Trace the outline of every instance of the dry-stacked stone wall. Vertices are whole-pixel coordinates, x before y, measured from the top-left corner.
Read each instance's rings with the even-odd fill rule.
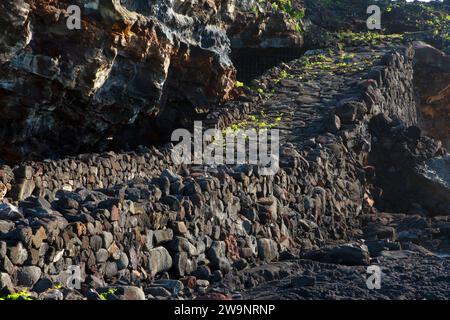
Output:
[[[367,155],[370,150],[369,118],[380,112],[394,113],[411,125],[416,120],[412,79],[411,57],[408,52],[396,52],[385,56],[367,80],[356,78],[358,85],[353,101],[338,104],[334,116],[342,125],[341,130],[330,130],[329,119],[325,119],[323,132],[307,143],[307,147],[299,152],[289,144],[282,147],[279,172],[273,176],[261,176],[256,167],[248,165],[208,168],[191,166],[182,168],[171,165],[170,149],[141,149],[135,153],[86,155],[54,161],[31,162],[12,169],[5,166],[0,169],[0,185],[8,191],[0,206],[0,272],[9,276],[15,285],[43,288],[49,283],[65,282],[69,266],[79,266],[85,283],[94,287],[104,286],[104,282],[140,285],[165,275],[178,279],[190,275],[195,276],[201,286],[220,279],[233,268],[242,269],[249,265],[287,258],[331,240],[344,240],[358,235],[358,215],[370,211],[372,206],[368,183]],[[236,116],[241,109],[249,112],[257,103],[236,101]],[[225,126],[231,119],[219,114],[215,120]]]

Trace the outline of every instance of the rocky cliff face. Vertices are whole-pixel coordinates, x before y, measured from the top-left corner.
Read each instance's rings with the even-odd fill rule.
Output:
[[[231,62],[228,58],[229,42],[223,30],[214,24],[209,24],[213,12],[217,9],[214,2],[209,1],[211,15],[195,16],[178,2],[163,1],[153,4],[143,1],[127,1],[122,5],[119,1],[111,0],[88,6],[85,1],[9,1],[2,3],[2,35],[7,41],[2,41],[1,62],[1,96],[2,120],[8,124],[1,129],[2,150],[13,159],[24,154],[49,154],[60,151],[68,152],[99,144],[119,131],[124,125],[149,119],[165,108],[175,107],[191,111],[193,107],[208,108],[227,98],[232,87],[235,72]],[[74,3],[83,8],[81,14],[81,30],[69,30],[66,25],[68,14],[67,8]],[[10,143],[16,146],[8,153]]]
[[[1,116],[0,149],[4,160],[15,162],[25,157],[29,158],[74,153],[93,148],[102,149],[109,145],[112,138],[120,140],[129,133],[146,126],[160,126],[165,132],[172,125],[183,123],[184,119],[193,117],[197,110],[209,110],[229,98],[235,79],[235,69],[229,57],[231,47],[290,47],[303,44],[297,25],[284,11],[270,9],[270,2],[264,6],[256,2],[206,0],[200,1],[121,1],[115,0],[93,1],[9,0],[0,4],[3,13],[0,19],[2,42],[0,46],[1,77],[0,82]],[[81,9],[81,30],[71,30],[66,26],[73,12],[68,11],[69,5],[78,5]],[[148,134],[140,140],[151,140],[156,138]],[[161,121],[151,122],[156,116]]]

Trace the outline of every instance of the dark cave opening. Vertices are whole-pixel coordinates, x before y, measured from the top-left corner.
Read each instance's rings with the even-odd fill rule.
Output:
[[[245,83],[260,76],[269,69],[283,62],[288,62],[302,56],[306,50],[303,48],[241,48],[237,49],[233,49],[231,56],[234,65],[237,70],[237,79]]]

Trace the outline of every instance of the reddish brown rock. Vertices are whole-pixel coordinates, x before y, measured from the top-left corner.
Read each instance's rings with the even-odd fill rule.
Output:
[[[197,281],[196,277],[194,276],[189,276],[180,280],[183,284],[184,286],[188,288],[193,289],[196,287]]]
[[[32,237],[32,243],[34,247],[38,249],[42,244],[43,241],[47,239],[47,235],[44,227],[40,227],[35,233]]]
[[[110,218],[111,221],[118,221],[120,217],[120,212],[118,208],[114,205],[113,205],[111,209],[111,213]]]

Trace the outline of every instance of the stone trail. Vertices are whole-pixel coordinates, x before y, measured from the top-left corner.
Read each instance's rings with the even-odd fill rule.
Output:
[[[263,76],[259,81],[268,87],[262,91],[270,92],[268,97],[260,106],[267,116],[262,118],[269,124],[278,124],[272,127],[279,129],[282,141],[291,143],[299,150],[309,140],[327,132],[336,133],[343,125],[340,120],[332,118],[336,107],[344,100],[361,100],[361,85],[366,78],[373,65],[378,64],[383,56],[396,49],[395,43],[373,47],[347,47],[343,52],[330,54],[323,50],[314,50],[306,53],[305,57],[299,59],[283,65],[268,72],[267,78]],[[259,109],[253,116],[262,117]],[[280,116],[282,121],[277,120]]]

